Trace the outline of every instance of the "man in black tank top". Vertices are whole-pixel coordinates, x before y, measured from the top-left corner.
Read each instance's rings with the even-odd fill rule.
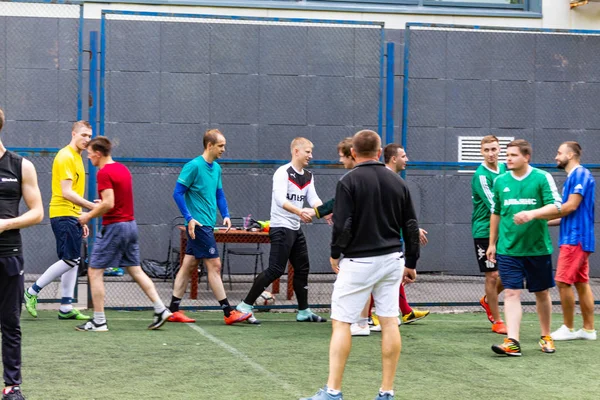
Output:
[[[24,284],[22,246],[20,233],[19,229],[38,224],[43,218],[43,208],[41,196],[37,181],[36,170],[31,162],[14,153],[7,150],[0,139],[0,326],[2,334],[3,376],[5,384],[2,393],[2,400],[17,400],[24,399],[20,389],[21,379],[21,333],[20,324],[21,304],[24,293]],[[19,217],[19,204],[22,197],[29,210]],[[0,132],[5,121],[3,112],[0,108]]]

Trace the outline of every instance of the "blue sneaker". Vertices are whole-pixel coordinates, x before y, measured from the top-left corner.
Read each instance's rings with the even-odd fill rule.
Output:
[[[336,395],[333,395],[327,392],[328,389],[326,385],[321,389],[319,389],[319,390],[316,394],[311,397],[306,398],[302,398],[299,400],[343,400],[343,396],[341,392]]]
[[[388,393],[383,394],[379,393],[378,394],[375,398],[375,400],[394,400],[395,398],[395,396]]]

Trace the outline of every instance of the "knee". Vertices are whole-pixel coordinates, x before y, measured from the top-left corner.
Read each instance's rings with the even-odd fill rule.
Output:
[[[506,300],[519,299],[520,297],[520,290],[508,289],[507,288],[504,292],[504,296],[506,302]]]
[[[285,267],[282,267],[278,265],[269,265],[269,267],[264,271],[264,275],[270,280],[273,281],[281,277],[285,271]]]
[[[571,288],[571,285],[570,285],[566,283],[557,281],[556,283],[559,289],[566,289]]]
[[[496,284],[499,278],[498,272],[496,271],[492,272],[487,272],[485,275],[485,277],[486,283],[495,284]]]

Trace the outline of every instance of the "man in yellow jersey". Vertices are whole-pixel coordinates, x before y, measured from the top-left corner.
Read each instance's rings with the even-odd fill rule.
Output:
[[[50,266],[44,273],[25,293],[25,308],[33,317],[37,317],[36,307],[39,292],[48,284],[60,277],[62,297],[58,318],[63,319],[86,320],[90,318],[82,314],[72,306],[74,291],[77,280],[77,272],[81,254],[82,239],[87,237],[89,232],[86,225],[80,225],[77,218],[82,214],[82,208],[93,209],[95,204],[84,198],[85,186],[85,171],[81,154],[87,147],[92,135],[92,129],[89,123],[85,121],[78,121],[73,124],[71,142],[57,153],[53,163],[52,174],[52,195],[49,208],[49,213],[52,229],[55,236],[58,256],[59,260]]]

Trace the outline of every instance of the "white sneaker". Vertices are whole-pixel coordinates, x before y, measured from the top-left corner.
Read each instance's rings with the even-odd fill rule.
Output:
[[[369,336],[370,334],[370,330],[368,325],[362,326],[361,326],[357,323],[353,323],[350,328],[351,330],[351,335],[354,336]]]
[[[106,322],[101,324],[98,324],[92,319],[81,325],[75,327],[76,330],[81,331],[87,331],[104,332],[108,331],[108,327]]]
[[[565,326],[567,325],[562,325],[560,328],[553,332],[551,334],[552,339],[556,341],[560,341],[573,340],[578,339],[577,333],[573,330]]]
[[[583,329],[581,329],[576,332],[575,333],[577,339],[590,340],[596,340],[597,336],[596,329],[592,332],[588,332]]]

